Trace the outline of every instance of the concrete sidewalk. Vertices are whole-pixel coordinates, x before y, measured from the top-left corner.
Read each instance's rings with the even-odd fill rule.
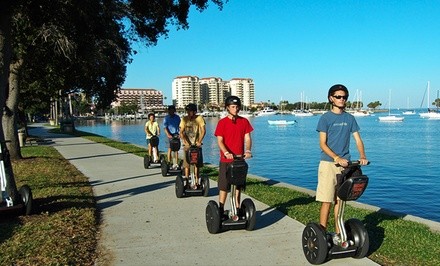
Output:
[[[217,184],[211,180],[209,197],[190,197],[178,199],[175,195],[175,176],[161,177],[160,168],[144,169],[142,158],[105,145],[96,143],[82,138],[59,134],[49,134],[42,125],[37,124],[30,127],[30,135],[43,137],[90,180],[102,215],[100,246],[102,252],[96,264],[101,265],[226,265],[230,264],[247,265],[309,265],[303,254],[301,243],[301,237],[304,225],[274,209],[254,199],[257,211],[257,222],[254,231],[239,230],[227,231],[214,235],[207,231],[205,219],[205,208],[210,199],[218,201]],[[359,259],[346,258],[328,261],[325,265],[378,265],[367,258]],[[243,195],[242,199],[249,196]]]

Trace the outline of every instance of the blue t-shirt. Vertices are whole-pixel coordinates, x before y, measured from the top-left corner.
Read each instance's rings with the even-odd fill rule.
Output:
[[[349,148],[350,146],[350,135],[355,132],[358,132],[360,128],[359,127],[353,115],[343,112],[340,114],[336,114],[330,111],[321,116],[316,129],[319,132],[325,132],[327,135],[327,144],[331,150],[339,156],[348,160],[350,160]],[[325,152],[321,151],[321,160],[333,162],[333,158],[329,157]]]
[[[171,135],[178,134],[179,132],[179,125],[181,120],[179,116],[175,114],[172,116],[169,115],[165,116],[163,123],[164,128],[168,129],[168,130]]]

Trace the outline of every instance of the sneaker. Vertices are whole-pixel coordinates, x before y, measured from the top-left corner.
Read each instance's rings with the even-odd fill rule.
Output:
[[[341,241],[340,235],[335,233],[332,233],[332,240],[334,245],[339,245]]]

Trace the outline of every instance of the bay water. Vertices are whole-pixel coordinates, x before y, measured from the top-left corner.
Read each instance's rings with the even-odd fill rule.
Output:
[[[364,174],[370,178],[368,188],[358,201],[385,209],[404,214],[409,214],[431,220],[440,222],[440,120],[430,120],[421,118],[417,115],[405,116],[404,122],[379,122],[378,117],[384,115],[378,113],[371,116],[356,118],[361,129],[360,133],[364,143],[367,157],[372,163],[362,168]],[[315,190],[317,182],[317,171],[320,155],[320,151],[316,127],[320,116],[306,117],[296,117],[292,115],[275,115],[277,116],[253,117],[249,119],[254,128],[252,135],[253,143],[253,158],[248,160],[250,173],[277,181]],[[77,121],[76,129],[96,134],[119,141],[126,142],[146,147],[144,128],[145,120],[108,121],[99,119],[91,120]],[[217,165],[220,157],[214,132],[219,118],[205,118],[207,135],[204,140],[203,149],[204,161]],[[269,125],[267,121],[276,119],[297,120],[297,124],[285,126],[277,126]],[[351,152],[353,161],[359,157],[353,138],[351,144]],[[165,135],[162,130],[159,147],[160,151],[165,151]],[[162,128],[162,118],[156,119]]]

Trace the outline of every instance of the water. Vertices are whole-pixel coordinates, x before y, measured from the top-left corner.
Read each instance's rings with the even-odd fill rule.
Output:
[[[422,119],[418,115],[406,116],[404,122],[396,123],[379,122],[377,117],[381,114],[375,116],[363,117],[357,117],[366,151],[367,157],[372,163],[368,166],[363,167],[363,172],[370,177],[368,189],[358,201],[397,212],[409,214],[440,222],[440,181],[439,172],[440,152],[439,148],[440,120],[432,120]],[[253,142],[253,158],[248,161],[250,168],[250,173],[293,185],[315,190],[317,181],[317,169],[319,161],[320,153],[316,128],[319,116],[299,118],[290,115],[249,118],[255,130],[252,134]],[[80,130],[97,134],[116,140],[145,146],[145,136],[143,127],[146,120],[125,122],[119,121],[104,122],[106,121],[83,121],[75,127]],[[203,152],[205,161],[218,165],[219,155],[216,140],[213,134],[219,118],[206,118],[206,124],[207,134],[204,141]],[[286,126],[268,126],[267,119],[276,119],[297,120],[298,124]],[[352,139],[351,150],[353,159],[359,158],[355,144]],[[165,150],[162,131],[159,149]],[[163,120],[159,118],[160,126]]]

